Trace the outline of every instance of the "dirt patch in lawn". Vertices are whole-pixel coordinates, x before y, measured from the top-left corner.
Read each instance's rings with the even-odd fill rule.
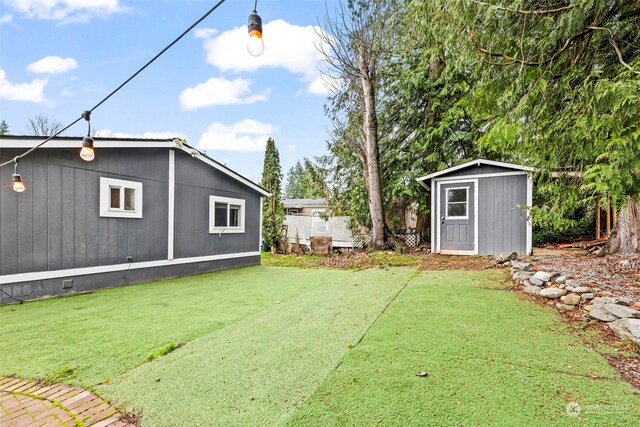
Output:
[[[605,355],[605,357],[610,364],[621,374],[624,379],[635,387],[640,390],[640,358],[634,357],[630,357],[609,355]]]

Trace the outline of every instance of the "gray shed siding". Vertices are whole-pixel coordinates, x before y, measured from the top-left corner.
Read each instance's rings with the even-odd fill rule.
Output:
[[[527,254],[527,221],[525,213],[521,207],[527,205],[527,194],[528,176],[526,172],[504,167],[483,164],[479,166],[475,165],[436,177],[431,184],[431,197],[438,201],[438,191],[437,182],[447,183],[450,179],[463,180],[470,175],[475,177],[469,179],[478,179],[478,241],[478,255],[496,255],[502,252],[516,252],[520,255]],[[439,224],[438,206],[436,206],[436,214],[432,217],[437,225]],[[431,230],[436,233],[436,239],[440,238],[437,226]],[[504,176],[481,176],[492,174],[506,174],[513,174]]]
[[[444,175],[439,178],[444,176],[449,177],[460,177],[472,175],[491,174],[498,173],[502,173],[517,172],[512,169],[503,167],[483,164],[479,166],[475,165],[451,172]]]
[[[255,251],[259,251],[260,225],[260,194],[243,184],[230,178],[221,172],[199,161],[195,161],[185,153],[176,151],[175,162],[175,177],[176,181],[175,200],[175,230],[174,253],[175,258],[224,254]],[[245,199],[245,233],[209,234],[209,200],[209,196],[217,196]]]
[[[93,162],[85,162],[79,158],[77,150],[59,149],[43,149],[20,161],[19,170],[25,181],[28,190],[19,194],[11,190],[10,182],[4,181],[0,187],[0,275],[109,265],[126,262],[127,256],[133,256],[136,262],[167,259],[168,154],[166,149],[101,149]],[[99,177],[113,178],[143,182],[143,215],[142,219],[124,218],[103,218],[99,216]],[[24,151],[2,149],[1,160],[7,160]]]
[[[494,255],[503,252],[516,252],[520,255],[526,254],[526,230],[527,226],[526,217],[520,205],[526,205],[527,185],[527,175],[515,175],[511,176],[480,178],[478,184],[479,189],[478,200],[479,204],[478,219],[478,247],[479,255]]]

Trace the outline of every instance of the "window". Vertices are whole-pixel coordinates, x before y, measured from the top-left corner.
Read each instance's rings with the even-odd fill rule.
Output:
[[[245,207],[245,200],[214,196],[210,196],[210,222],[209,233],[244,233]]]
[[[142,218],[142,183],[101,177],[100,180],[100,217]]]
[[[287,208],[286,211],[286,215],[298,216],[297,215],[299,214],[299,210],[296,208]]]
[[[446,191],[447,215],[447,219],[467,219],[468,217],[467,213],[468,199],[468,186],[463,188],[447,188]]]

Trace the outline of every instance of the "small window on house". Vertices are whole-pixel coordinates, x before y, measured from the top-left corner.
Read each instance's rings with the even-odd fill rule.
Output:
[[[468,193],[468,187],[463,188],[450,188],[446,189],[447,217],[447,219],[467,219]]]
[[[288,215],[297,216],[299,214],[299,210],[297,209],[292,208],[288,208],[286,214]]]
[[[245,200],[215,196],[210,196],[210,233],[244,233],[245,205]]]
[[[142,183],[138,182],[107,178],[100,178],[100,217],[142,218]]]

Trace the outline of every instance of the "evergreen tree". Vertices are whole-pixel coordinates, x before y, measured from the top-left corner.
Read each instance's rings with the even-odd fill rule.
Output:
[[[287,182],[285,188],[285,198],[295,199],[314,198],[326,198],[326,186],[324,180],[321,175],[320,169],[305,157],[303,161],[299,161],[287,172]]]
[[[4,120],[3,119],[0,123],[0,135],[5,135],[9,133],[9,127],[8,123]]]
[[[267,142],[262,177],[261,186],[271,193],[271,196],[263,199],[263,219],[262,230],[263,240],[271,247],[272,251],[279,248],[282,224],[284,220],[284,208],[281,199],[281,187],[282,175],[279,154],[273,139],[269,138]]]

